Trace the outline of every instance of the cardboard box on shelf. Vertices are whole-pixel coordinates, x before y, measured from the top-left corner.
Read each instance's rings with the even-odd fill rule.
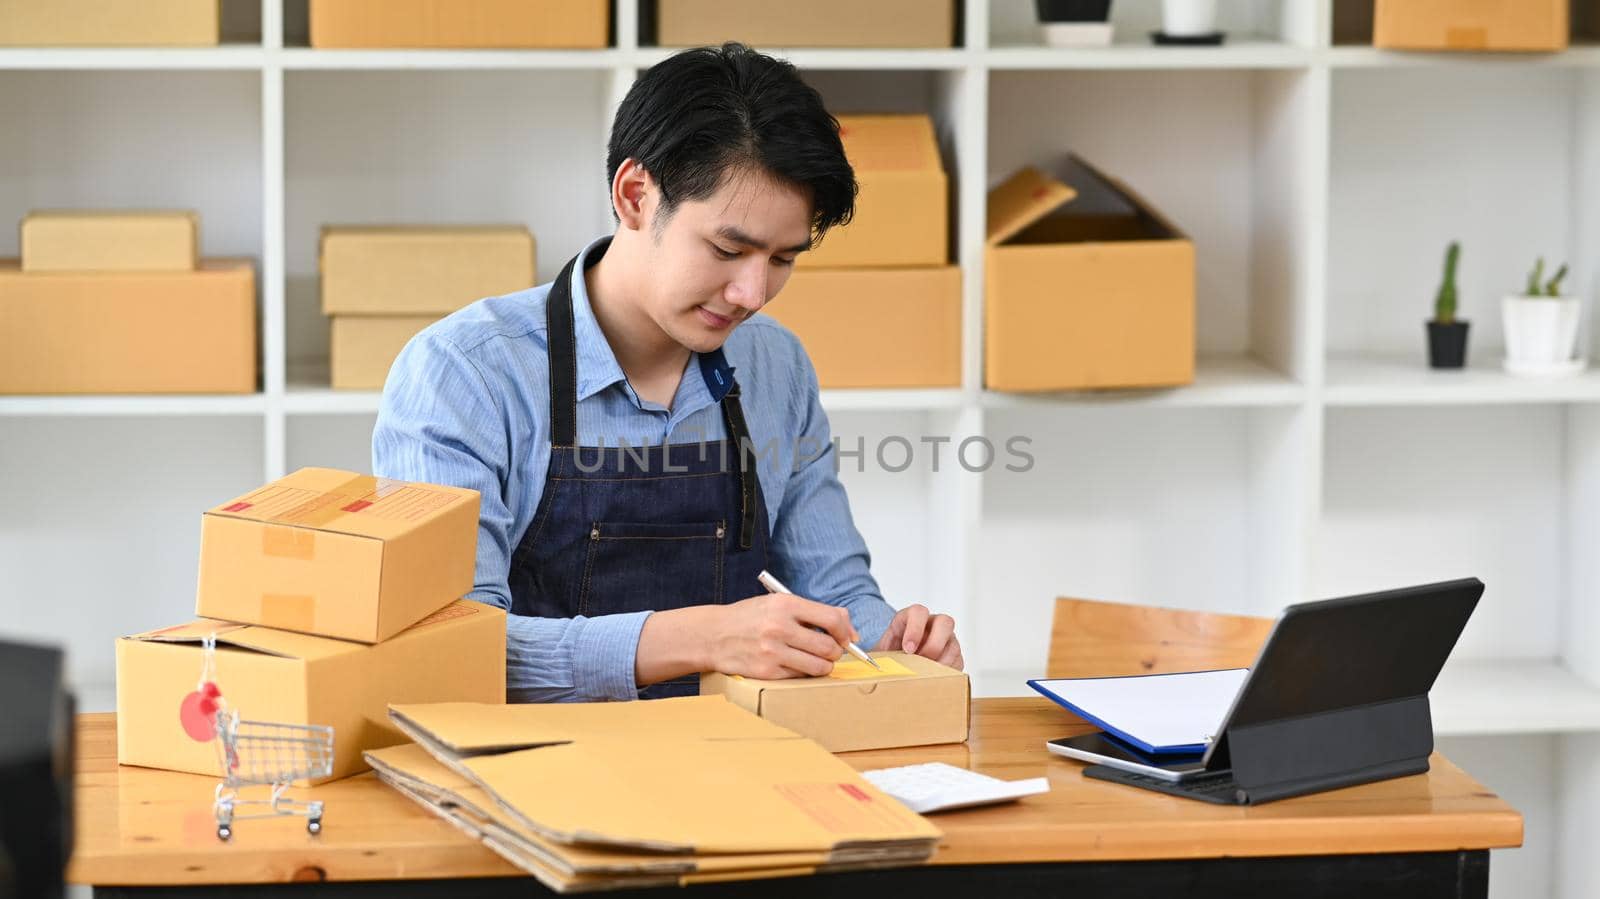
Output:
[[[957,266],[930,268],[871,269],[867,268],[829,269],[796,268],[776,300],[763,310],[795,333],[807,350],[823,388],[879,387],[883,388],[960,386],[961,380],[961,272]]]
[[[336,389],[361,390],[381,390],[393,362],[408,341],[420,331],[436,321],[438,316],[335,316],[330,323],[330,358],[331,386]]]
[[[192,211],[121,211],[49,210],[29,212],[20,225],[21,264],[23,272],[77,271],[193,271],[198,263],[198,216]]]
[[[871,653],[885,670],[880,672],[848,656],[836,663],[833,675],[825,677],[768,681],[714,673],[701,675],[702,695],[720,695],[768,721],[806,736],[833,752],[964,742],[969,732],[970,683],[966,674],[919,656],[901,652]]]
[[[220,37],[220,0],[4,0],[0,0],[0,46],[197,46],[218,45]]]
[[[1565,49],[1569,42],[1569,0],[1375,0],[1373,42],[1376,47],[1391,49],[1473,51],[1557,51]]]
[[[1195,359],[1195,248],[1182,232],[1126,187],[1072,156],[1064,173],[1072,188],[1034,168],[1026,168],[989,193],[985,307],[985,384],[991,390],[1026,391],[1171,386],[1193,383]]]
[[[830,230],[813,250],[798,255],[799,264],[806,267],[895,266],[941,266],[949,260],[948,224],[949,190],[932,121],[926,114],[839,116],[841,139],[860,188],[853,217],[849,224]]]
[[[332,226],[323,228],[320,249],[322,311],[329,315],[443,315],[483,298],[511,292],[533,286],[535,278],[535,250],[533,236],[522,226],[456,226],[422,227],[394,226],[352,227]]]
[[[0,393],[71,394],[94,393],[250,393],[256,390],[256,329],[254,268],[250,260],[208,260],[192,272],[23,273],[17,260],[0,260]]]
[[[479,492],[459,487],[401,482],[327,468],[305,468],[205,512],[202,521],[196,615],[369,643],[382,642],[469,592],[473,587],[479,508]]]
[[[212,673],[226,707],[247,720],[300,725],[328,725],[334,728],[334,766],[329,780],[366,770],[362,752],[407,741],[386,714],[389,702],[503,702],[505,694],[505,611],[463,598],[382,643],[369,645],[256,626],[206,619],[121,638],[116,644],[118,763],[220,776],[217,745],[191,739],[179,719],[180,704],[205,669],[204,635],[217,634]]]
[[[609,0],[309,0],[310,46],[321,48],[601,48],[608,46],[610,6]]]
[[[778,0],[748,0],[731,4],[721,0],[656,0],[657,39],[660,46],[677,47],[716,45],[733,39],[759,48],[819,47],[949,48],[954,44],[956,16],[955,0],[874,0],[868,4],[851,0],[812,0],[803,4]]]

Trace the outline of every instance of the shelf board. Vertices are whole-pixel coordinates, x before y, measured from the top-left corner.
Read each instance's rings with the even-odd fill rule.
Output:
[[[1600,372],[1593,369],[1571,376],[1547,379],[1512,375],[1501,370],[1498,351],[1469,352],[1469,367],[1459,370],[1437,370],[1427,367],[1421,347],[1414,357],[1387,355],[1347,355],[1330,357],[1324,396],[1329,406],[1446,405],[1589,402],[1600,401]]]
[[[329,379],[326,365],[311,364],[291,366],[284,410],[291,414],[377,414],[381,397],[381,391],[335,390],[328,386]],[[822,404],[829,413],[856,411],[910,411],[960,408],[965,400],[964,392],[955,388],[929,388],[925,389],[828,389],[822,391]]]
[[[98,395],[0,396],[0,416],[103,416],[254,415],[263,413],[266,408],[265,396],[258,393],[233,395]]]
[[[123,48],[80,47],[0,47],[0,70],[259,70],[264,67],[265,52],[258,44],[188,48],[154,47]]]
[[[534,50],[376,49],[328,50],[303,47],[289,47],[277,52],[276,57],[287,70],[531,69],[580,70],[607,70],[625,63],[623,52],[612,48],[593,50]]]
[[[987,408],[1030,408],[1098,405],[1221,407],[1293,406],[1302,402],[1306,395],[1305,386],[1249,356],[1218,356],[1197,359],[1195,383],[1184,387],[1153,389],[1131,389],[1029,393],[984,392],[982,402]]]
[[[1543,53],[1429,51],[1408,51],[1381,49],[1364,45],[1335,46],[1321,51],[1321,56],[1331,68],[1407,68],[1485,65],[1494,66],[1549,67],[1600,66],[1600,46],[1585,44],[1574,46],[1563,52]]]
[[[1430,695],[1435,734],[1442,736],[1473,736],[1600,731],[1600,687],[1587,683],[1555,660],[1460,660],[1447,664]],[[971,672],[973,697],[1037,696],[1026,684],[1027,679],[1041,677],[1043,672],[1009,669]]]
[[[1106,47],[1060,48],[1045,46],[1001,46],[990,49],[983,58],[992,70],[1123,69],[1291,69],[1311,66],[1314,58],[1311,49],[1255,36],[1229,36],[1229,42],[1219,47],[1158,46],[1148,43],[1114,44]]]

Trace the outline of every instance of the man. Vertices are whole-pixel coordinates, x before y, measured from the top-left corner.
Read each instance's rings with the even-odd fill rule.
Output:
[[[895,612],[881,597],[835,469],[832,441],[811,362],[793,335],[758,312],[783,287],[797,256],[852,213],[856,186],[833,119],[791,66],[736,44],[680,52],[643,73],[617,111],[607,161],[616,232],[591,244],[549,284],[473,304],[417,335],[390,371],[373,440],[374,471],[383,477],[475,487],[482,495],[476,585],[471,597],[506,609],[509,701],[597,701],[693,694],[702,670],[769,678],[827,675],[849,639],[877,649],[904,649],[960,668],[963,662],[952,619],[915,604]],[[768,569],[798,595],[769,594],[756,579]]]

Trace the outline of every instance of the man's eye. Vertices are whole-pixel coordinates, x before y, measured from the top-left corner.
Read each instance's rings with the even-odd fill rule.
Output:
[[[777,264],[784,267],[794,266],[795,262],[795,258],[789,258],[773,257],[772,261]]]
[[[724,260],[731,260],[737,258],[740,254],[736,251],[727,250],[718,245],[712,244],[713,252],[720,258]]]

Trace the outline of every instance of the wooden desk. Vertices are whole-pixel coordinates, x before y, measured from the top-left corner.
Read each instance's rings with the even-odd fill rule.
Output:
[[[1048,776],[1052,792],[1013,804],[935,815],[945,837],[930,866],[693,888],[708,895],[811,895],[823,887],[836,891],[962,889],[1006,897],[1065,895],[1067,890],[1092,890],[1096,899],[1132,895],[1247,896],[1480,897],[1487,895],[1488,848],[1520,846],[1523,824],[1519,813],[1437,753],[1430,773],[1253,807],[1216,806],[1083,778],[1080,764],[1048,754],[1044,741],[1090,730],[1045,699],[1030,699],[975,700],[969,743],[842,755],[859,769],[941,760],[1007,779]],[[294,883],[296,895],[547,896],[542,886],[487,849],[384,785],[369,773],[314,789],[327,808],[322,835],[310,836],[299,819],[240,821],[230,844],[217,841],[211,807],[215,778],[116,765],[114,715],[80,716],[76,784],[76,849],[67,873],[70,882],[96,885],[96,896],[183,894],[182,886],[227,883]]]

